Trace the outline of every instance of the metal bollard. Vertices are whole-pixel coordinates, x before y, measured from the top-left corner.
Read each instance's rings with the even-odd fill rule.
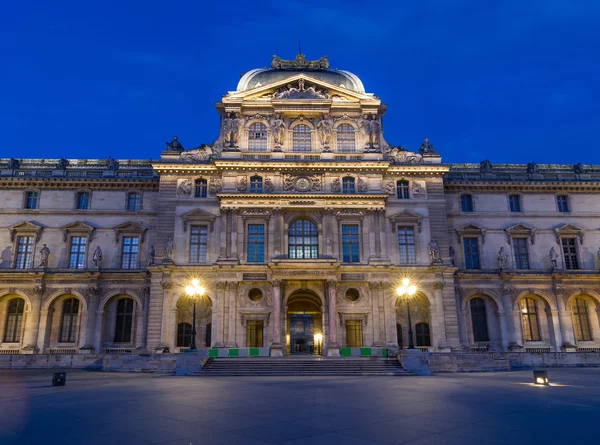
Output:
[[[64,372],[57,372],[53,374],[52,385],[53,386],[65,386],[66,380],[66,373]]]

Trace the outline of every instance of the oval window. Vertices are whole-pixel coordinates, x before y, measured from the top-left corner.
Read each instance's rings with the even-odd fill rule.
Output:
[[[359,291],[353,288],[351,288],[346,291],[346,297],[348,301],[354,302],[358,300],[360,296]]]
[[[254,288],[252,289],[251,289],[248,295],[251,301],[252,301],[256,302],[261,300],[263,296],[262,292],[260,289]]]

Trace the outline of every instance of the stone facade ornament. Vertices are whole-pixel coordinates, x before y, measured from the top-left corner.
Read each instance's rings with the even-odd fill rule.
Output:
[[[163,290],[165,290],[165,291],[170,289],[174,286],[173,285],[172,281],[163,279],[160,283]]]
[[[456,266],[456,254],[455,250],[451,245],[449,248],[449,253],[451,264],[452,266]]]
[[[13,170],[21,168],[20,167],[20,162],[19,160],[14,158],[10,158],[8,162],[8,168]]]
[[[187,151],[182,152],[180,155],[180,159],[185,162],[200,162],[209,161],[214,158],[218,157],[218,152],[210,145],[202,144],[198,147]]]
[[[393,181],[389,181],[384,185],[383,190],[389,194],[391,194],[390,195],[395,193],[396,187]]]
[[[209,183],[209,193],[213,195],[222,191],[222,182],[220,179],[214,178],[210,178]]]
[[[416,181],[412,181],[411,193],[414,198],[418,198],[425,197],[426,195],[425,187],[420,184],[420,183]]]
[[[325,56],[315,61],[308,61],[300,51],[294,60],[284,60],[275,55],[273,57],[271,64],[271,69],[286,70],[296,70],[301,69],[306,71],[315,70],[313,71],[328,70],[330,66],[327,56]]]
[[[44,245],[43,243],[43,247],[40,251],[40,267],[45,269],[48,267],[49,261],[50,250],[45,243]]]
[[[60,158],[58,162],[57,163],[56,168],[60,170],[64,170],[69,166],[70,162],[65,158]]]
[[[172,141],[170,142],[166,142],[166,150],[169,151],[180,152],[184,151],[184,148],[178,140],[178,136],[174,136]]]
[[[290,191],[294,190],[294,177],[290,175],[284,175],[284,179],[283,188],[284,191]]]
[[[183,180],[178,180],[178,182],[176,192],[177,197],[189,197],[191,196],[193,184],[192,179],[181,179]]]
[[[550,251],[549,252],[549,256],[552,268],[558,268],[558,265],[559,255],[554,247],[551,247]]]
[[[148,251],[148,260],[147,265],[150,266],[154,265],[156,252],[155,251],[154,245],[151,245]]]
[[[301,78],[297,83],[297,88],[292,84],[288,84],[284,87],[279,89],[274,95],[274,99],[321,99],[323,100],[328,99],[328,95],[326,91],[318,89],[314,86],[305,87],[305,80]]]
[[[334,178],[332,181],[331,186],[331,190],[333,193],[337,193],[341,192],[341,182],[339,178]]]
[[[539,170],[536,162],[531,162],[527,164],[526,169],[526,173],[531,174],[539,173],[538,172]]]
[[[170,237],[169,237],[165,243],[164,254],[165,252],[165,258],[168,260],[172,260],[173,253],[174,247],[174,241],[172,236]]]
[[[272,178],[268,177],[267,176],[264,180],[264,189],[265,193],[273,193],[274,191],[274,186]]]
[[[480,162],[480,172],[483,173],[491,173],[492,171],[492,165],[490,161],[489,160],[485,160]]]
[[[237,186],[237,190],[240,191],[246,191],[248,187],[248,181],[247,177],[243,177],[239,179]]]
[[[223,143],[225,148],[239,148],[239,141],[241,130],[243,126],[243,122],[240,117],[239,113],[235,113],[231,112],[226,114],[222,117],[222,133]]]
[[[113,170],[115,171],[119,169],[119,162],[113,158],[109,156],[106,161],[107,167],[109,170]]]
[[[498,266],[501,271],[505,269],[506,269],[508,262],[508,255],[505,250],[504,247],[501,247],[498,254],[497,260],[498,262]]]
[[[320,175],[319,175],[316,174],[311,177],[312,187],[312,191],[315,191],[320,192],[322,188],[321,179]]]
[[[436,238],[432,237],[428,245],[429,249],[429,251],[430,261],[432,265],[437,264],[441,264],[442,262],[440,254],[440,247],[438,242]]]
[[[419,152],[422,154],[436,154],[436,152],[434,147],[429,141],[427,137],[425,137],[423,142],[420,147]]]
[[[393,163],[398,163],[417,164],[423,162],[423,158],[421,154],[416,153],[405,150],[402,146],[398,146],[391,149],[387,156]]]
[[[357,191],[361,193],[363,193],[367,192],[367,183],[364,179],[360,178],[358,178],[357,185]]]
[[[98,244],[95,249],[93,255],[93,261],[96,268],[101,268],[102,264],[102,259],[103,253],[101,248]]]
[[[573,169],[574,173],[579,174],[583,174],[584,172],[584,165],[580,162],[578,163],[573,165]]]
[[[436,290],[441,290],[444,288],[445,284],[445,282],[443,281],[435,281],[432,286],[433,289]]]
[[[280,148],[284,143],[287,130],[284,122],[280,114],[276,114],[270,122],[271,126],[271,130],[275,147],[276,148]]]
[[[378,146],[379,134],[381,126],[379,120],[377,116],[369,115],[363,115],[358,121],[360,126],[367,137],[367,141],[366,146],[371,149],[372,149]]]
[[[330,148],[330,144],[332,135],[332,122],[330,117],[328,114],[324,114],[320,121],[318,122],[317,127],[319,138],[321,142],[322,147],[326,150]]]

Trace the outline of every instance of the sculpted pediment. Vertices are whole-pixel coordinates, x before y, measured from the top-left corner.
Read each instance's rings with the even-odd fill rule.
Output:
[[[214,223],[216,216],[211,213],[205,211],[200,209],[194,209],[179,216],[183,223],[183,229],[186,233],[189,222],[208,222],[210,226],[210,230],[212,231],[214,227]]]
[[[96,229],[96,227],[84,222],[80,221],[74,222],[61,227],[61,231],[63,232],[63,241],[67,241],[69,233],[84,233],[88,235],[91,240]]]
[[[115,239],[118,244],[120,237],[124,234],[140,234],[140,242],[143,243],[146,231],[149,230],[145,226],[137,222],[131,221],[123,223],[112,228],[115,232]]]
[[[43,226],[37,223],[30,221],[24,221],[10,226],[8,228],[10,235],[11,241],[14,241],[17,234],[20,233],[31,233],[35,234],[36,238],[36,243],[41,236],[42,232],[44,228]]]
[[[573,224],[566,223],[568,224],[562,224],[554,229],[557,244],[561,245],[561,236],[577,236],[582,244],[584,240],[584,230],[580,227]]]
[[[392,224],[392,231],[395,232],[396,230],[396,224],[403,223],[409,223],[416,224],[419,233],[421,233],[423,216],[419,214],[408,210],[403,211],[390,216],[389,219],[395,224]]]
[[[455,230],[457,234],[459,243],[462,243],[461,237],[472,235],[470,236],[481,236],[481,240],[483,245],[485,242],[485,236],[487,229],[483,228],[483,227],[473,223],[469,223]]]
[[[536,243],[535,242],[536,229],[525,224],[521,223],[517,223],[508,227],[504,229],[506,234],[507,242],[511,245],[511,239],[516,235],[522,235],[531,237],[532,244]]]

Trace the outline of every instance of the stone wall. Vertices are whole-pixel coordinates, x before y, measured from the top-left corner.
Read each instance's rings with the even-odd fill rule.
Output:
[[[548,353],[509,353],[505,355],[509,358],[511,369],[516,369],[534,367],[593,367],[600,366],[600,352],[588,352],[580,353],[576,352],[560,353],[550,352]]]

